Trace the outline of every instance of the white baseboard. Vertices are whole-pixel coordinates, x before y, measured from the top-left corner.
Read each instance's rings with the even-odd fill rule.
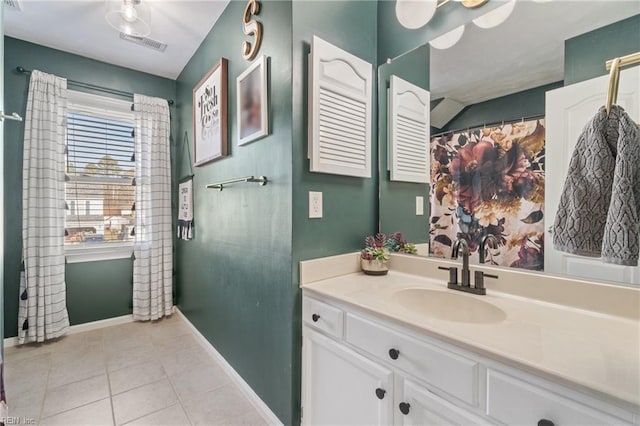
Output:
[[[118,325],[133,322],[133,317],[131,314],[125,315],[86,323],[70,326],[66,334],[69,335],[93,330]],[[4,347],[6,348],[18,345],[18,337],[4,338]]]
[[[255,408],[269,425],[284,425],[279,419],[256,393],[215,348],[185,316],[176,306],[175,312],[184,320],[194,333],[203,347],[220,365],[249,400]]]

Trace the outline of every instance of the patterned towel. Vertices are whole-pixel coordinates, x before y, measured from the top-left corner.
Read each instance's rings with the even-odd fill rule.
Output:
[[[604,107],[588,122],[579,138],[571,159],[553,230],[553,243],[557,250],[584,256],[601,257],[604,262],[615,264],[637,266],[640,246],[640,130],[636,124],[621,107],[613,105],[608,118]]]

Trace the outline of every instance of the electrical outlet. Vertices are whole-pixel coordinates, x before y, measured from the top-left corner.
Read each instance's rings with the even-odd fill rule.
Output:
[[[309,211],[308,218],[323,218],[323,203],[322,192],[318,192],[310,191],[309,194]]]
[[[416,215],[419,216],[423,216],[424,214],[424,197],[422,196],[416,196]]]

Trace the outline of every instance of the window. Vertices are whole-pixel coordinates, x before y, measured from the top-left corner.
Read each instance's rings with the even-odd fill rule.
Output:
[[[134,238],[135,192],[134,123],[130,102],[70,91],[67,121],[67,142],[65,199],[67,211],[65,217],[65,248],[70,261],[98,260],[130,256],[132,242]],[[85,257],[88,252],[91,258]]]

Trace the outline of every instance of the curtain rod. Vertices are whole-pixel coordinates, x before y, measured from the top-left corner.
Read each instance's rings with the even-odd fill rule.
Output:
[[[67,82],[78,87],[81,87],[121,96],[128,97],[133,97],[133,93],[105,87],[88,83],[67,79]],[[16,66],[16,72],[24,74],[30,74],[32,70],[28,70],[21,66]],[[174,104],[174,100],[168,99],[167,101],[170,106]]]
[[[525,116],[517,119],[505,120],[492,123],[486,123],[481,125],[477,125],[465,127],[453,130],[449,130],[435,134],[430,136],[431,138],[440,136],[451,133],[457,133],[464,130],[472,130],[484,128],[489,127],[494,127],[498,125],[510,124],[524,121],[528,121],[534,119],[540,119],[546,116],[543,114],[539,114],[537,115],[529,116]]]

